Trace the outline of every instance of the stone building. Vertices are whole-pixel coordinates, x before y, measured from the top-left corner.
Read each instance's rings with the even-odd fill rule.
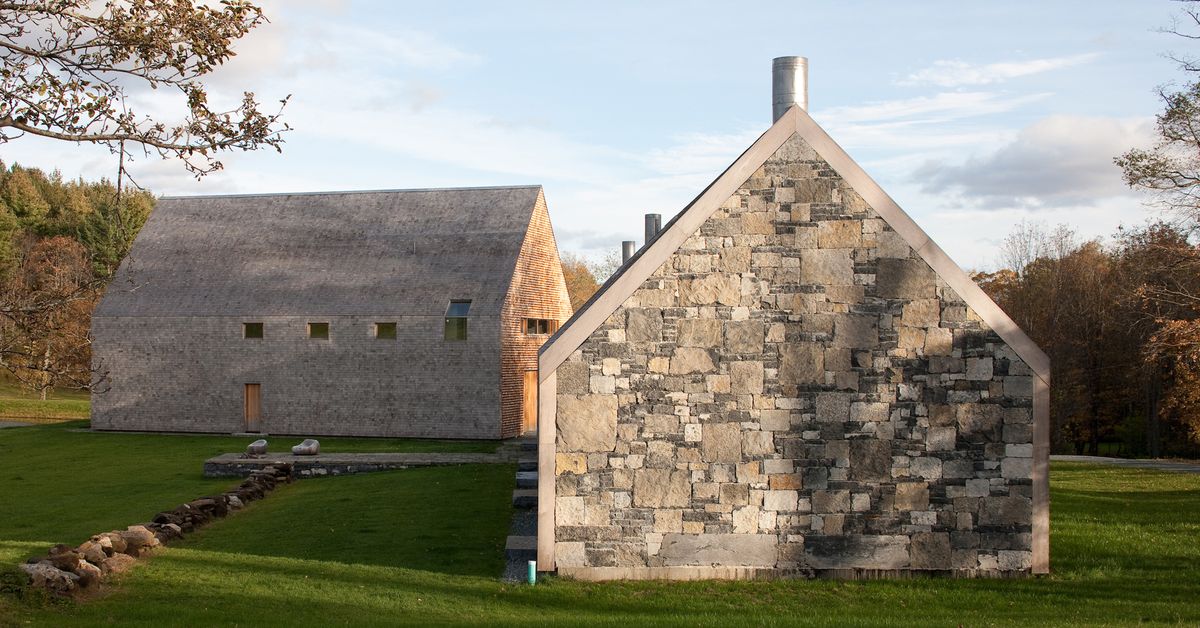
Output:
[[[108,376],[91,400],[94,429],[497,439],[534,428],[538,347],[572,314],[541,186],[516,187],[170,198],[161,199],[95,312],[93,322],[95,368]]]
[[[1045,355],[822,129],[800,106],[790,106],[762,136],[633,258],[543,347],[540,357],[540,393],[538,553],[540,568],[583,579],[640,578],[864,577],[924,571],[974,576],[1048,572],[1048,361]]]

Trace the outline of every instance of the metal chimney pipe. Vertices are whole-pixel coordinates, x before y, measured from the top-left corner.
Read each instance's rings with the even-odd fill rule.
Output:
[[[774,58],[772,64],[772,94],[773,122],[778,121],[792,105],[796,105],[807,111],[808,103],[808,61],[806,57],[792,56]]]
[[[636,241],[622,241],[622,263],[626,263],[635,254],[636,248]]]
[[[645,223],[644,232],[645,236],[644,241],[644,246],[650,243],[661,229],[661,214],[649,213],[644,215]]]

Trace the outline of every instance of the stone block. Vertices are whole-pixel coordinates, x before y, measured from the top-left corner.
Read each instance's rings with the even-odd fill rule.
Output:
[[[683,427],[685,442],[700,442],[702,439],[702,433],[703,429],[701,424],[685,424]]]
[[[670,362],[670,373],[675,375],[697,373],[705,373],[715,370],[715,366],[707,349],[688,347],[680,347],[675,349]]]
[[[1031,458],[1033,455],[1033,445],[1030,443],[1026,443],[1022,444],[1007,444],[1005,448],[1005,453],[1006,457],[1019,458]]]
[[[928,356],[948,356],[952,354],[953,348],[953,334],[951,330],[938,327],[926,328],[924,352]]]
[[[843,423],[849,420],[851,415],[851,408],[853,395],[849,393],[818,393],[816,397],[815,410],[816,420],[822,422]]]
[[[599,375],[591,375],[589,382],[589,388],[591,393],[602,395],[611,395],[615,393],[615,378],[611,376]]]
[[[556,370],[558,394],[584,394],[589,392],[589,382],[590,374],[588,365],[583,362],[566,361],[562,363]]]
[[[742,433],[742,455],[747,457],[752,456],[762,456],[771,455],[775,453],[774,441],[772,432],[768,431],[746,431]]]
[[[678,533],[682,531],[682,510],[661,510],[654,510],[654,531],[658,533]]]
[[[570,540],[570,542],[561,542],[554,544],[554,562],[558,563],[558,567],[587,567],[588,563],[587,552],[582,549],[588,544],[575,540]]]
[[[741,566],[766,568],[775,566],[777,558],[777,538],[773,535],[751,534],[721,534],[708,533],[693,535],[669,534],[664,535],[658,556],[662,558],[666,566]]]
[[[677,345],[683,347],[692,347],[713,348],[719,345],[722,326],[721,320],[700,318],[685,318],[678,321]]]
[[[868,535],[822,536],[815,535],[805,538],[805,550],[809,567],[816,569],[879,569],[884,570],[903,569],[909,566],[909,537],[901,535]]]
[[[849,442],[850,466],[850,479],[862,482],[881,482],[891,479],[891,469],[892,457],[890,441],[874,439],[854,439]]]
[[[900,323],[905,326],[923,328],[928,327],[935,327],[939,324],[941,313],[939,299],[918,299],[911,301],[904,305]]]
[[[796,473],[770,475],[769,487],[773,490],[798,490],[804,487],[802,474]]]
[[[928,480],[934,480],[942,478],[942,462],[939,458],[931,457],[919,457],[914,458],[910,461],[909,472],[910,476],[917,477]]]
[[[1031,522],[1032,504],[1031,499],[1020,497],[996,496],[981,499],[978,522],[979,526],[988,526],[1027,525]]]
[[[791,411],[787,410],[761,410],[759,422],[763,430],[774,431],[787,431],[791,429]]]
[[[720,485],[719,494],[719,502],[723,504],[729,504],[735,506],[743,506],[749,504],[749,486],[738,483],[726,483]]]
[[[917,532],[912,535],[910,549],[911,569],[945,570],[951,569],[951,546],[948,532]]]
[[[802,472],[803,476],[803,484],[806,489],[824,489],[828,488],[829,474],[829,469],[821,466],[815,466],[813,467],[805,467]]]
[[[1005,396],[1012,397],[1031,397],[1033,393],[1033,386],[1032,377],[1028,376],[1009,376],[1004,378],[1003,383],[1003,392]]]
[[[927,430],[926,447],[927,451],[931,452],[938,451],[951,451],[955,449],[957,431],[955,427],[932,426]]]
[[[681,280],[679,284],[680,299],[684,305],[725,305],[730,306],[739,305],[741,297],[741,282],[739,277],[735,275],[715,273],[698,278]]]
[[[813,513],[842,513],[851,511],[851,498],[850,491],[846,490],[814,490],[811,497],[812,509]]]
[[[741,430],[739,425],[735,423],[709,423],[704,426],[701,443],[702,457],[705,462],[728,463],[736,463],[741,462]]]
[[[663,319],[662,312],[659,308],[633,308],[627,310],[626,333],[626,339],[631,342],[657,342],[662,340]]]
[[[680,424],[679,417],[674,415],[656,414],[649,414],[644,419],[644,434],[661,435],[668,435],[678,433]]]
[[[1001,436],[1002,416],[1002,407],[992,404],[967,403],[956,406],[956,418],[960,439],[966,442],[974,443],[999,441]]]
[[[849,421],[858,423],[873,422],[884,422],[889,420],[889,416],[890,408],[889,404],[876,402],[855,402],[850,405]]]
[[[555,467],[556,475],[571,474],[580,475],[587,472],[587,455],[579,453],[556,453]]]
[[[897,511],[920,511],[927,510],[929,506],[929,487],[925,482],[901,482],[896,484],[896,491],[893,506]]]
[[[878,317],[873,315],[845,314],[837,317],[834,324],[834,331],[833,346],[845,348],[874,348],[878,343]]]
[[[750,271],[751,251],[750,247],[745,247],[739,246],[723,248],[720,251],[717,269],[723,272],[730,273],[744,273]]]
[[[1001,476],[1006,479],[1028,479],[1032,477],[1032,458],[1004,458],[1001,462]]]
[[[656,508],[669,507],[683,507],[689,505],[692,493],[690,480],[687,472],[668,469],[639,469],[634,472],[634,478],[633,501],[635,506]]]
[[[869,493],[854,493],[851,497],[851,509],[855,512],[865,512],[870,510],[871,506],[871,498]]]
[[[738,463],[736,466],[736,481],[745,484],[759,484],[767,482],[767,477],[762,472],[762,465],[761,461],[751,461],[753,462]]]
[[[923,260],[911,259],[880,258],[877,263],[876,276],[876,295],[883,298],[918,299],[934,297],[936,282],[934,273]]]
[[[753,534],[758,532],[759,525],[760,509],[755,506],[744,506],[739,508],[735,508],[732,514],[733,533]]]
[[[827,220],[818,222],[818,247],[823,249],[834,248],[854,248],[862,246],[862,222],[855,220]]]
[[[757,354],[762,352],[765,333],[763,323],[756,321],[746,320],[726,322],[724,326],[725,340],[725,350],[734,353],[752,353]]]
[[[764,368],[762,362],[754,361],[740,361],[729,364],[731,391],[735,394],[761,394],[764,389]]]
[[[565,452],[609,452],[614,450],[616,443],[617,399],[615,395],[560,395],[557,400],[557,435],[556,440],[558,451]]]
[[[968,380],[977,381],[987,381],[992,379],[993,375],[993,366],[994,362],[991,357],[980,357],[976,358],[967,358],[965,374]]]
[[[847,249],[801,249],[800,254],[800,282],[804,284],[831,285],[852,285],[854,276],[851,251]]]
[[[1031,569],[1032,561],[1032,553],[1028,551],[1006,550],[999,550],[997,554],[998,568],[1002,571],[1023,571]]]
[[[990,485],[990,480],[986,479],[968,479],[965,484],[966,492],[966,497],[989,497],[991,488]]]
[[[824,348],[818,343],[796,343],[782,345],[779,373],[780,382],[785,385],[824,384]]]
[[[897,329],[898,337],[898,348],[903,350],[912,351],[924,350],[926,342],[925,333],[924,329],[909,327],[900,327]]]
[[[763,510],[779,512],[793,512],[797,509],[798,499],[798,492],[795,490],[766,490],[763,495]]]

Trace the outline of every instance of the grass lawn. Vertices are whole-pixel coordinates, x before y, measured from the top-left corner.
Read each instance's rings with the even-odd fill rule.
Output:
[[[1200,476],[1056,463],[1053,473],[1052,577],[1020,580],[922,580],[855,582],[804,581],[663,583],[583,583],[551,578],[534,587],[498,582],[514,468],[502,465],[412,470],[298,482],[164,551],[130,573],[110,595],[88,603],[45,607],[0,600],[0,621],[23,625],[427,625],[431,624],[550,625],[922,625],[1200,625]],[[30,534],[25,529],[17,539],[0,515],[0,560],[28,555]],[[77,521],[95,517],[93,502],[84,494],[62,515]],[[138,486],[154,477],[127,477],[119,486],[132,501],[145,500]],[[182,475],[162,482],[197,493]],[[48,499],[48,495],[25,494],[2,505]],[[50,470],[35,464],[25,475],[41,477]],[[71,482],[62,478],[45,486],[65,490]],[[11,453],[0,453],[0,464],[9,466]]]
[[[14,420],[27,419],[64,418],[85,419],[89,417],[90,400],[87,392],[73,391],[51,391],[46,401],[40,400],[40,394],[23,387],[9,379],[0,379],[0,419],[9,418]]]

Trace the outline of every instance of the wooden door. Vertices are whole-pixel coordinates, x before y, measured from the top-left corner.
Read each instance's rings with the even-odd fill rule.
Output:
[[[537,370],[532,370],[524,372],[523,414],[522,429],[522,433],[532,432],[537,429],[538,374]]]
[[[256,383],[247,383],[244,387],[244,409],[245,431],[250,432],[261,432],[261,385]]]

